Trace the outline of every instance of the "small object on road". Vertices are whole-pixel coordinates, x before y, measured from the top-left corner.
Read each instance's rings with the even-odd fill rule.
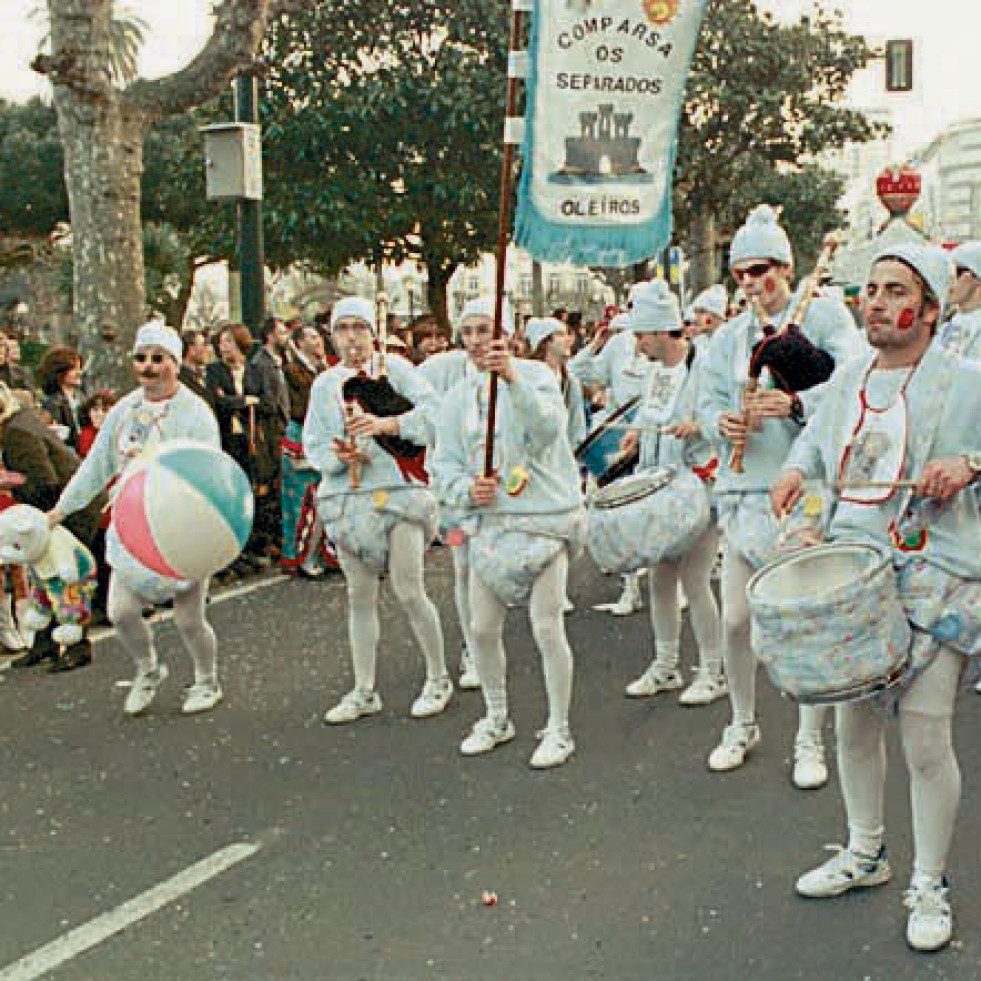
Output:
[[[484,905],[490,907],[496,906],[498,902],[498,897],[496,892],[485,890],[482,895],[482,900]]]

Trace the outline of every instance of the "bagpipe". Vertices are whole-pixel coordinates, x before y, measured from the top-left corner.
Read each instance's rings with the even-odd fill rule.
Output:
[[[380,417],[390,417],[399,416],[414,409],[414,404],[393,386],[387,375],[387,328],[389,300],[386,294],[379,293],[376,300],[376,316],[379,328],[378,372],[373,376],[359,373],[350,377],[343,383],[342,394],[349,416],[358,405],[362,411]],[[380,435],[373,437],[379,445],[394,457],[415,460],[424,453],[425,447],[399,436]]]
[[[827,352],[819,348],[803,333],[802,326],[805,317],[816,295],[820,283],[827,273],[841,241],[836,234],[830,233],[825,238],[822,250],[813,274],[806,282],[799,298],[786,324],[778,331],[765,324],[765,315],[758,301],[754,302],[755,315],[764,332],[764,337],[752,347],[746,393],[756,392],[763,369],[768,369],[777,389],[792,396],[822,384],[830,378],[835,368],[835,359]],[[736,444],[729,466],[733,473],[743,473],[743,461],[746,442]],[[747,410],[744,414],[744,420],[749,426],[752,414]]]

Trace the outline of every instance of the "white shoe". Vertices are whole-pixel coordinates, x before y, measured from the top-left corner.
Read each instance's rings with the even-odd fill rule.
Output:
[[[537,769],[544,769],[558,766],[566,762],[575,751],[575,744],[568,726],[555,729],[548,728],[539,733],[540,741],[530,760],[530,767]]]
[[[476,722],[470,733],[461,743],[460,750],[462,754],[468,756],[477,755],[489,752],[499,745],[509,742],[515,737],[515,731],[512,723],[509,719],[499,720],[486,716]]]
[[[453,692],[453,684],[447,675],[436,679],[427,679],[421,693],[411,706],[410,713],[413,718],[424,718],[434,716],[443,712],[452,698]]]
[[[643,600],[639,586],[631,579],[616,603],[612,604],[609,610],[614,616],[629,616],[643,609]]]
[[[169,670],[165,664],[160,664],[154,669],[147,672],[138,671],[125,701],[123,710],[125,715],[132,716],[139,715],[147,709],[154,700],[158,687],[165,681],[169,674]]]
[[[223,699],[223,691],[217,682],[201,684],[194,684],[187,691],[182,707],[182,713],[190,715],[209,711],[218,705]]]
[[[461,690],[476,690],[481,687],[481,683],[476,667],[476,657],[465,646],[461,654],[459,686]]]
[[[741,767],[744,763],[747,755],[760,741],[760,730],[757,724],[740,724],[732,723],[725,728],[722,740],[709,756],[708,765],[711,770],[717,772],[725,772]]]
[[[709,704],[725,696],[728,692],[727,682],[723,675],[712,672],[699,670],[692,684],[678,697],[679,704],[685,706],[700,706]]]
[[[975,691],[981,694],[981,680],[979,680],[975,686]]]
[[[949,888],[945,879],[940,883],[932,886],[912,887],[905,893],[904,902],[910,912],[907,925],[907,941],[910,947],[919,951],[935,951],[947,945],[952,936],[952,914],[949,899]]]
[[[324,722],[331,725],[349,723],[365,716],[376,714],[382,710],[382,702],[375,691],[365,692],[355,689],[346,694],[337,705],[326,712],[324,716]]]
[[[675,670],[665,670],[659,667],[655,661],[651,663],[644,673],[638,678],[626,686],[625,693],[628,697],[646,697],[655,695],[661,692],[677,690],[684,687],[684,682],[679,672]]]
[[[795,764],[793,771],[793,782],[797,788],[804,790],[816,789],[825,785],[828,780],[828,770],[825,758],[825,750],[821,741],[813,737],[798,737],[795,742],[794,749]]]
[[[852,851],[848,847],[832,846],[838,853],[822,865],[800,876],[795,887],[798,894],[808,898],[828,898],[835,897],[856,888],[866,888],[884,884],[892,877],[884,845],[876,856],[864,856]]]

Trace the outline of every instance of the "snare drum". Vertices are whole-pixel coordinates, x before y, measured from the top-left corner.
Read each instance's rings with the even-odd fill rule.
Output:
[[[834,703],[868,698],[904,681],[910,667],[912,631],[898,593],[897,578],[889,554],[879,549],[859,542],[840,542],[806,549],[780,558],[754,574],[748,585],[752,646],[777,688],[803,704]]]
[[[607,475],[609,471],[620,463],[623,457],[620,447],[627,430],[639,411],[639,399],[635,398],[623,405],[589,433],[575,451],[575,458],[601,486],[608,482]]]
[[[669,467],[626,477],[592,494],[587,502],[587,547],[594,560],[602,569],[616,573],[630,573],[664,560],[677,558],[686,553],[706,531],[710,522],[709,498],[701,480],[688,470],[679,473]]]

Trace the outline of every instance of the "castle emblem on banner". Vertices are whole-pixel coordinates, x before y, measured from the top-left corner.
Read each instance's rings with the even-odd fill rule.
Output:
[[[642,168],[639,162],[640,138],[629,134],[634,117],[632,113],[616,112],[613,104],[598,105],[596,111],[579,112],[580,135],[565,138],[565,164],[562,169],[550,175],[549,180],[555,183],[576,183],[601,184],[607,182],[647,183],[653,181],[653,176]]]

